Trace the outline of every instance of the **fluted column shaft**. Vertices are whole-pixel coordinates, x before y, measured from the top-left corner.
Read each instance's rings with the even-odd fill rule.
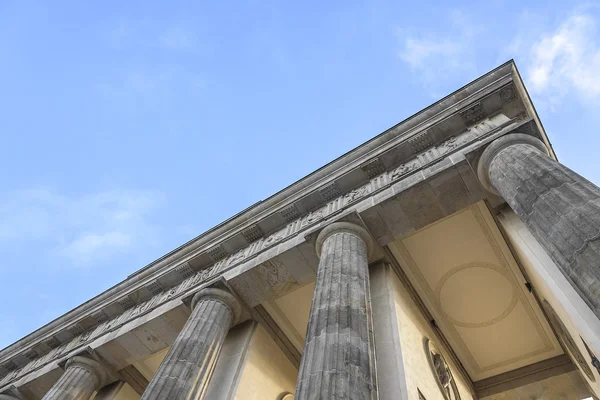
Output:
[[[102,366],[97,362],[87,357],[79,356],[75,356],[67,361],[65,372],[54,385],[45,395],[42,400],[86,400],[90,398],[94,392],[102,386],[106,379],[106,372]]]
[[[481,181],[488,189],[501,195],[520,218],[587,304],[600,318],[600,188],[548,156],[546,147],[538,139],[522,134],[511,134],[498,139],[485,149],[480,161],[478,173]]]
[[[1,394],[0,395],[0,400],[21,400],[18,397],[3,393]]]
[[[324,400],[341,399],[361,400],[377,398],[373,337],[371,315],[368,266],[368,257],[371,246],[369,234],[361,227],[348,223],[342,222],[330,225],[323,230],[317,239],[317,254],[321,254],[319,265],[295,396],[296,400],[320,399]]]
[[[219,289],[204,289],[195,296],[192,303],[193,310],[188,320],[140,399],[145,400],[168,400],[202,399],[205,393],[224,340],[233,322],[240,314],[239,304],[231,294]]]

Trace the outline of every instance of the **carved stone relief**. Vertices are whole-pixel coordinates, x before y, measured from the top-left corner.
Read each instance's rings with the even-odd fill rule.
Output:
[[[354,202],[360,199],[365,196],[369,193],[369,189],[368,184],[364,186],[360,187],[351,191],[347,194],[346,193],[345,198],[346,204],[349,204]]]
[[[310,212],[303,220],[301,224],[302,228],[306,226],[311,225],[324,218],[327,214],[327,206],[325,206],[317,210]]]
[[[509,102],[516,99],[517,98],[517,94],[515,90],[514,86],[511,85],[504,88],[500,91],[500,96],[504,102]]]
[[[295,280],[281,261],[277,257],[272,259],[268,260],[258,266],[257,270],[267,283],[275,292],[279,292],[282,290],[282,286],[289,285],[290,282],[295,282]]]
[[[443,395],[445,400],[460,400],[460,396],[453,376],[451,370],[442,354],[437,348],[429,339],[425,338],[424,343],[426,354],[433,374]]]
[[[420,166],[418,161],[417,160],[413,160],[401,165],[395,169],[391,172],[390,179],[391,181],[395,181],[415,170]]]

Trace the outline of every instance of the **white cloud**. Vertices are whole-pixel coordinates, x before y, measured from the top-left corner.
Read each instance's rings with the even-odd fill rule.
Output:
[[[133,191],[111,191],[79,196],[65,196],[45,187],[9,193],[0,204],[0,248],[6,246],[33,246],[33,242],[49,249],[52,254],[66,258],[75,266],[86,264],[94,260],[102,259],[118,252],[129,250],[151,238],[156,231],[151,221],[152,213],[163,201],[163,196],[156,192]]]
[[[146,50],[157,49],[190,53],[196,52],[200,48],[194,29],[183,23],[179,23],[165,24],[164,21],[120,19],[107,29],[103,36],[112,47],[131,50],[140,49]]]
[[[593,100],[600,98],[600,47],[597,40],[597,22],[592,16],[580,13],[567,18],[554,32],[542,35],[540,39],[533,43],[524,55],[526,61],[525,76],[526,81],[534,94],[543,95],[553,104],[558,103],[567,93],[574,91],[582,101]]]
[[[165,49],[188,51],[195,51],[197,48],[196,40],[191,31],[181,26],[176,26],[168,29],[161,33],[158,38],[158,44]]]
[[[207,49],[204,42],[201,42],[193,25],[180,21],[169,23],[159,20],[120,19],[107,26],[101,34],[103,42],[118,53],[117,61],[98,78],[95,84],[96,90],[112,104],[118,104],[118,109],[128,111],[151,110],[163,110],[172,104],[174,95],[180,98],[182,94],[197,95],[206,86],[200,66],[193,57],[205,55]]]
[[[455,10],[448,14],[449,25],[447,31],[422,34],[408,34],[401,30],[397,33],[402,46],[398,56],[414,70],[419,73],[420,77],[429,85],[444,79],[455,73],[471,73],[475,67],[474,46],[480,27],[472,22],[473,18],[469,18],[463,12]]]
[[[443,58],[451,61],[451,64],[455,64],[464,49],[457,40],[444,40],[440,41],[432,38],[426,38],[420,39],[408,38],[405,40],[404,49],[399,56],[412,67],[421,69],[429,67],[431,61],[437,58]]]
[[[491,33],[499,27],[473,25],[472,21],[478,21],[478,17],[459,12],[449,13],[449,23],[436,32],[429,31],[419,34],[401,35],[401,50],[398,56],[419,75],[428,87],[436,86],[440,82],[449,81],[456,76],[467,77],[486,71],[477,69],[478,58],[496,58],[501,62],[514,57],[522,70],[525,82],[539,105],[553,108],[562,102],[567,95],[574,95],[580,102],[596,105],[600,97],[600,46],[597,14],[591,6],[574,8],[572,13],[562,18],[558,24],[551,24],[549,15],[537,12],[523,11],[515,21],[515,27],[509,28],[514,32],[508,39],[504,36],[499,40]]]
[[[106,251],[106,249],[110,249],[115,250],[127,247],[131,245],[133,239],[131,234],[118,231],[114,231],[100,234],[96,233],[85,233],[78,237],[62,250],[63,254],[75,260],[81,260],[88,262],[90,258],[100,251]]]

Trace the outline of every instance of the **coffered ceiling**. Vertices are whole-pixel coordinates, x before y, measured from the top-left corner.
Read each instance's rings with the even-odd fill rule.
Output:
[[[533,296],[526,288],[525,280],[485,204],[481,202],[437,222],[403,239],[394,241],[389,247],[404,270],[473,380],[479,380],[521,367],[561,354],[562,351]]]

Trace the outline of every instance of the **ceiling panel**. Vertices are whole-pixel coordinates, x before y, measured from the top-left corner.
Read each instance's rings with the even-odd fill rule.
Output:
[[[474,381],[489,377],[561,354],[561,349],[534,298],[525,288],[525,281],[516,263],[485,204],[481,202],[447,218],[441,220],[408,237],[390,244],[390,248],[423,300]]]

